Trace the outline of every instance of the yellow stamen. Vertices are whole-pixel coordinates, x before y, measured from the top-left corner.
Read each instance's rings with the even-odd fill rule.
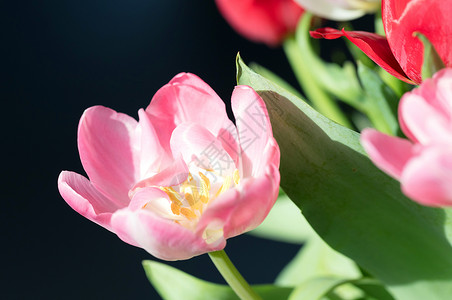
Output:
[[[175,188],[171,186],[165,187],[160,187],[160,189],[166,193],[170,201],[170,207],[173,214],[179,216],[183,216],[189,220],[193,220],[198,219],[200,215],[202,215],[204,209],[211,199],[210,191],[212,186],[209,178],[203,172],[198,172],[199,177],[195,179],[192,174],[188,174],[187,180],[180,184]],[[223,183],[216,193],[215,197],[216,197],[230,189],[231,185],[237,185],[240,180],[240,176],[239,172],[236,168],[232,174],[223,178]],[[142,207],[145,208],[147,204]]]
[[[198,211],[202,212],[202,208],[203,204],[199,199],[194,199],[192,195],[187,193],[186,195],[185,193],[185,197],[189,203],[190,207],[194,210],[200,210]]]
[[[172,202],[179,206],[182,206],[182,200],[177,192],[171,187],[164,187],[166,188],[162,188],[162,189],[169,197]]]
[[[206,189],[209,190],[210,190],[211,187],[209,178],[203,174],[204,173],[199,172],[199,176],[200,176],[202,180],[201,182],[206,185]]]
[[[180,213],[186,217],[191,220],[191,219],[195,219],[197,217],[195,213],[191,210],[187,208],[183,207],[180,209]]]
[[[232,181],[232,177],[229,175],[225,177],[222,185],[216,194],[216,198],[217,197],[222,193],[229,189]]]
[[[235,169],[233,173],[233,179],[235,184],[238,185],[239,181],[240,181],[240,177],[239,170],[237,169]]]
[[[195,200],[192,194],[188,193],[185,193],[185,198],[190,206],[191,207],[193,207],[195,204]]]
[[[176,215],[180,215],[181,211],[181,207],[175,203],[173,201],[171,204],[171,211]]]
[[[205,204],[208,203],[209,199],[209,196],[207,195],[202,194],[200,197],[201,202]]]
[[[192,194],[194,199],[198,199],[199,197],[198,188],[194,179],[192,179],[189,183],[186,188],[189,188],[191,194]]]
[[[209,199],[210,184],[210,180],[203,174],[200,171],[199,174],[201,178],[201,192],[200,199],[204,204],[208,203]]]

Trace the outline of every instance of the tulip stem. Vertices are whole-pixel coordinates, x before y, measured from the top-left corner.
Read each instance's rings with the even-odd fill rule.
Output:
[[[283,45],[284,51],[298,81],[308,99],[318,111],[334,121],[344,126],[352,128],[351,124],[340,108],[335,100],[333,99],[319,86],[305,61],[305,58],[294,37],[287,37]]]
[[[239,272],[231,261],[228,256],[224,250],[217,251],[208,253],[212,261],[218,270],[225,280],[240,299],[245,300],[261,300],[261,298],[250,286]]]

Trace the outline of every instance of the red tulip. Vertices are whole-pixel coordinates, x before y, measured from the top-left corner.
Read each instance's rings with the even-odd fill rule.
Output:
[[[302,7],[292,0],[216,0],[216,3],[221,13],[224,17],[235,30],[245,37],[256,42],[262,42],[270,46],[275,46],[281,43],[287,35],[295,30],[299,19],[304,11]]]
[[[382,0],[382,11],[383,23],[386,34],[386,38],[377,34],[357,31],[340,31],[329,28],[324,28],[311,32],[311,37],[333,39],[342,36],[346,37],[357,46],[379,65],[391,74],[405,82],[418,84],[422,81],[421,72],[423,60],[423,46],[421,41],[413,34],[417,32],[423,34],[432,44],[447,68],[452,66],[452,22],[452,1],[448,0]]]

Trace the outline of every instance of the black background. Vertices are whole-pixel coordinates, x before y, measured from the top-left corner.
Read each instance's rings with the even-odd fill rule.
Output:
[[[3,159],[0,215],[2,235],[0,299],[160,299],[147,280],[141,265],[143,259],[155,259],[145,251],[123,243],[113,234],[82,217],[72,210],[59,195],[56,183],[60,170],[70,170],[84,174],[77,152],[76,133],[79,118],[87,107],[100,104],[136,117],[138,109],[147,106],[154,93],[175,75],[183,71],[195,73],[211,85],[228,104],[235,83],[235,57],[239,50],[246,62],[255,61],[260,63],[293,82],[293,76],[281,49],[252,43],[239,36],[231,29],[218,12],[213,1],[200,0],[56,1],[4,1],[0,8],[1,25],[1,53],[2,155]],[[227,252],[250,283],[268,283],[274,280],[282,266],[290,260],[297,250],[296,246],[266,241],[245,234],[228,241]],[[192,259],[170,264],[206,280],[223,282],[206,254]]]

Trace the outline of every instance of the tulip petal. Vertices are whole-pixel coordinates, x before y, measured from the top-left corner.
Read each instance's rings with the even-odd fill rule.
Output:
[[[261,97],[251,88],[247,86],[237,86],[234,90],[231,100],[232,108],[235,117],[242,154],[243,173],[243,177],[255,176],[260,173],[267,162],[263,160],[264,156],[262,155],[267,146],[268,142],[272,137],[272,130],[266,106]]]
[[[215,97],[218,97],[216,93],[209,85],[196,75],[191,73],[186,73],[182,72],[173,77],[170,81],[169,84],[181,84],[196,87],[206,92]]]
[[[58,185],[59,191],[64,200],[67,202],[69,206],[83,216],[111,231],[110,221],[112,213],[121,208],[115,203],[103,195],[83,176],[73,172],[64,171],[60,173],[58,180]]]
[[[197,123],[211,131],[213,135],[218,136],[221,129],[229,127],[231,123],[227,116],[226,112],[225,105],[222,101],[210,88],[206,88],[207,84],[203,82],[193,74],[180,74],[168,84],[162,87],[154,96],[150,104],[146,109],[152,123],[159,137],[160,143],[167,153],[170,151],[170,140],[173,130],[182,123],[187,122]]]
[[[343,7],[341,3],[334,3],[338,1],[324,0],[296,0],[298,3],[308,11],[311,12],[317,16],[325,18],[330,20],[341,21],[353,20],[358,18],[367,13],[364,10],[358,9],[353,9],[349,7]]]
[[[232,173],[236,167],[235,162],[223,148],[221,141],[218,139],[208,130],[195,123],[183,123],[175,129],[171,138],[171,147],[173,155],[181,155],[186,163],[195,162],[197,166],[198,166],[204,169],[213,169],[221,176],[225,176]]]
[[[251,40],[257,42],[262,42],[270,46],[275,46],[281,43],[285,36],[295,29],[299,18],[303,12],[303,8],[292,0],[269,0],[265,1],[245,0],[216,0],[216,3],[221,13],[228,22],[238,33]]]
[[[174,162],[165,169],[161,171],[153,176],[140,181],[133,186],[129,195],[130,198],[136,193],[137,189],[152,186],[160,186],[167,187],[177,185],[183,182],[187,179],[189,172],[187,165],[180,154]]]
[[[433,206],[452,206],[452,152],[450,146],[446,148],[430,148],[424,149],[420,155],[412,159],[407,165],[402,175],[401,181],[402,185],[402,189],[405,194],[411,198],[424,205]]]
[[[243,180],[236,189],[232,189],[221,195],[212,202],[202,216],[198,225],[198,230],[205,230],[209,224],[224,224],[223,231],[224,238],[229,238],[243,233],[253,229],[261,223],[267,215],[276,200],[278,194],[280,178],[279,171],[275,165],[270,165],[266,167],[264,174],[257,178],[248,178]]]
[[[100,106],[95,106],[86,110],[81,118],[78,130],[78,145],[82,164],[92,184],[101,192],[120,206],[127,206],[129,202],[128,192],[137,180],[139,176],[138,153],[134,153],[135,147],[135,131],[137,124],[136,120],[124,114],[118,113],[111,109]]]
[[[422,144],[427,144],[435,141],[440,142],[449,140],[451,136],[448,124],[448,120],[444,118],[444,115],[426,102],[425,99],[414,93],[407,93],[401,99],[399,107],[399,118],[402,128],[407,135],[411,139],[415,142],[418,142]]]
[[[167,218],[174,215],[171,210],[170,201],[168,196],[165,192],[158,188],[152,187],[146,187],[146,188],[139,190],[133,197],[128,207],[130,210],[135,211],[141,209],[146,209],[150,210],[163,217]]]
[[[158,136],[155,131],[154,127],[151,122],[146,112],[142,109],[140,109],[138,115],[139,113],[139,121],[137,131],[140,136],[140,155],[139,159],[140,171],[140,178],[144,178],[149,177],[153,175],[158,172],[161,168],[165,168],[172,160],[172,158],[169,154],[164,152],[159,142]]]
[[[422,82],[421,71],[423,60],[423,46],[421,42],[413,33],[418,32],[424,35],[434,47],[446,66],[452,66],[452,34],[452,5],[441,0],[406,0],[402,1],[383,1],[382,8],[382,16],[387,38],[390,46],[395,57],[404,71],[414,82],[418,83]]]
[[[240,166],[240,152],[241,152],[239,143],[238,138],[238,134],[236,126],[231,122],[229,126],[226,128],[221,129],[216,139],[221,143],[221,147],[227,152],[229,156],[234,162],[235,166]]]
[[[377,34],[361,31],[345,31],[344,29],[341,31],[331,28],[322,28],[310,32],[311,36],[315,38],[335,39],[344,36],[360,49],[371,59],[377,64],[389,73],[399,79],[408,83],[415,84],[404,72],[394,56],[386,38]],[[421,81],[414,81],[417,83]]]
[[[423,81],[422,85],[411,91],[411,93],[421,96],[426,102],[434,108],[437,113],[442,115],[444,119],[452,120],[452,68],[445,68],[434,74],[433,78],[429,79]]]
[[[361,135],[361,142],[366,151],[374,164],[391,176],[399,180],[402,175],[403,169],[413,154],[413,145],[407,140],[396,137],[394,137],[384,134],[373,129],[364,129]]]
[[[127,209],[123,209],[115,213],[112,217],[112,227],[114,231],[122,240],[128,243],[144,249],[155,257],[165,260],[179,260],[188,259],[194,256],[209,252],[223,249],[226,243],[224,239],[220,244],[212,246],[208,244],[199,236],[192,231],[180,225],[173,221],[165,219],[150,211],[144,209],[133,211]]]

